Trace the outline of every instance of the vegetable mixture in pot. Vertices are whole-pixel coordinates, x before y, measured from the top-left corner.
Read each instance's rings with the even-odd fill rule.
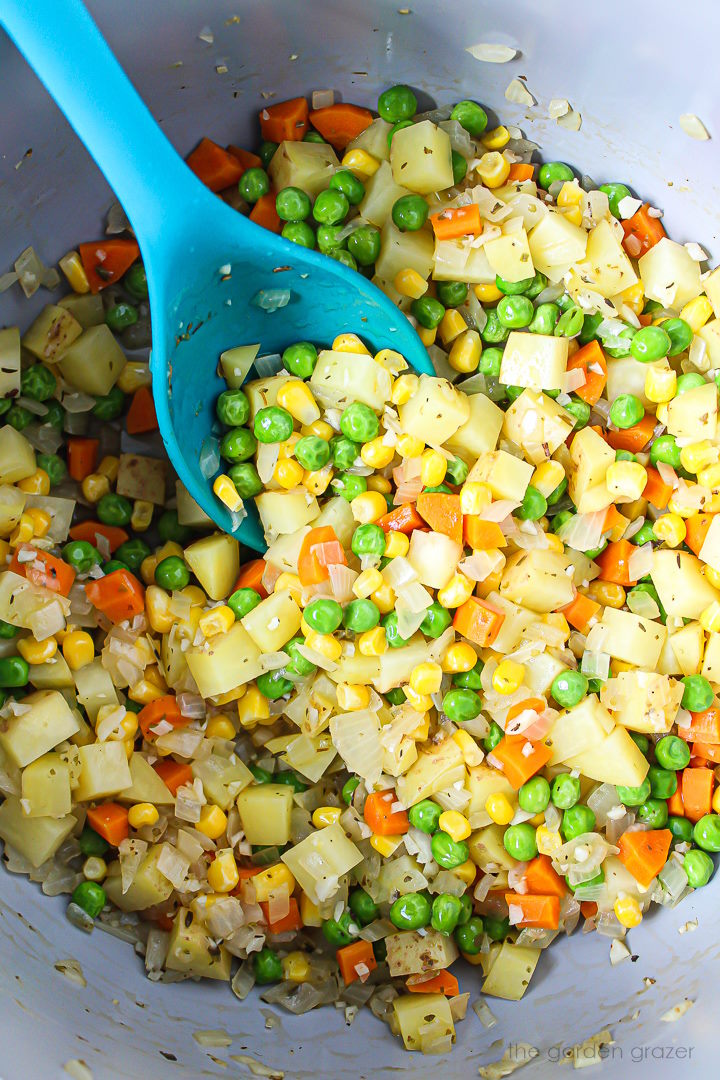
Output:
[[[300,98],[262,108],[257,153],[203,139],[187,163],[210,188],[254,221],[369,276],[416,325],[437,374],[417,376],[397,351],[372,352],[363,327],[339,327],[334,342],[294,342],[275,358],[238,335],[219,359],[226,386],[216,402],[217,424],[201,449],[201,469],[216,496],[237,518],[258,511],[269,549],[254,559],[230,535],[219,534],[161,457],[147,363],[125,353],[150,343],[146,279],[135,240],[115,215],[113,238],[81,244],[59,262],[72,292],[44,309],[29,328],[0,330],[0,828],[6,867],[69,897],[67,918],[83,931],[105,929],[140,945],[150,979],[225,979],[242,1000],[257,983],[264,999],[299,1014],[322,1004],[368,1005],[412,1051],[448,1050],[469,1002],[458,981],[490,998],[520,999],[553,938],[583,925],[619,943],[654,904],[672,907],[711,878],[720,838],[720,442],[720,269],[705,273],[703,249],[668,238],[659,212],[618,181],[597,186],[561,162],[533,163],[536,147],[504,125],[488,130],[485,110],[472,100],[419,116],[413,91],[396,85],[380,95],[377,115],[324,93],[317,109]]]

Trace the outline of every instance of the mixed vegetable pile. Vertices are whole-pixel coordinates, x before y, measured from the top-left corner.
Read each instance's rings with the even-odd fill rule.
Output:
[[[219,533],[160,457],[147,363],[123,352],[147,334],[147,283],[131,235],[81,245],[59,263],[73,291],[44,310],[26,332],[0,330],[0,556],[0,827],[6,866],[69,896],[68,917],[83,930],[103,929],[141,945],[151,979],[228,979],[240,999],[259,983],[264,999],[300,1013],[324,1003],[367,1004],[411,1050],[448,1050],[468,1004],[452,968],[459,956],[482,968],[482,994],[521,999],[544,948],[579,922],[619,943],[653,903],[670,906],[709,881],[720,842],[720,474],[717,373],[720,368],[720,270],[702,272],[703,250],[667,238],[658,212],[617,182],[598,187],[562,163],[531,164],[535,146],[504,126],[489,130],[483,108],[471,100],[420,117],[412,90],[398,85],[380,95],[378,113],[330,101],[310,111],[303,97],[262,109],[260,154],[203,141],[188,162],[207,184],[252,219],[368,274],[416,324],[438,374],[417,376],[396,351],[373,352],[351,331],[325,343],[296,342],[277,357],[257,357],[259,346],[237,345],[222,355],[216,431],[203,449],[203,470],[218,499],[238,516],[255,504],[269,545],[265,558],[250,560],[232,536]]]

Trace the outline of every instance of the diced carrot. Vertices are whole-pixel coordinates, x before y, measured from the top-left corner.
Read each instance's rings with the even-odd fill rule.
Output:
[[[446,240],[457,239],[466,235],[478,235],[482,233],[483,227],[478,204],[472,203],[467,205],[443,210],[429,216],[436,240]]]
[[[129,434],[143,434],[159,430],[152,392],[148,387],[139,387],[134,394],[126,418],[126,429]]]
[[[621,222],[624,234],[623,245],[626,251],[631,257],[638,258],[655,246],[666,234],[660,219],[649,215],[649,204],[644,203],[632,217]]]
[[[715,515],[708,513],[698,513],[692,515],[685,519],[686,531],[685,543],[694,554],[698,555],[702,547]]]
[[[248,883],[256,875],[262,872],[266,868],[261,866],[238,866],[239,881],[237,886],[231,891],[231,895],[243,895],[243,890]],[[254,889],[250,898],[250,902],[255,902],[255,895]]]
[[[709,768],[700,767],[698,768],[685,768],[682,774],[682,799],[685,816],[694,822],[712,811],[712,797],[714,785],[714,771]]]
[[[259,113],[262,139],[279,143],[286,141],[299,141],[303,139],[308,127],[308,117],[309,111],[307,102],[304,97],[298,97],[271,105],[265,106]]]
[[[106,802],[87,810],[87,821],[91,828],[113,846],[116,847],[129,836],[128,813],[126,808],[114,802]]]
[[[665,483],[657,470],[648,465],[646,469],[648,480],[641,496],[658,509],[665,509],[672,495],[673,488],[669,484]]]
[[[380,518],[377,523],[382,527],[385,532],[399,531],[409,535],[417,528],[424,528],[426,524],[412,503],[405,503]]]
[[[232,590],[234,592],[242,588],[251,588],[258,592],[262,598],[266,598],[268,594],[262,582],[262,580],[266,567],[265,559],[258,558],[251,561],[244,565],[240,571],[239,576]]]
[[[514,907],[520,907],[522,911],[522,919],[517,925],[521,927],[549,929],[555,929],[559,928],[560,900],[559,895],[549,895],[523,894],[510,892],[505,894],[506,902]]]
[[[316,584],[329,579],[328,565],[336,564],[347,565],[345,554],[334,530],[331,526],[323,526],[315,528],[311,528],[303,540],[298,558],[298,574],[302,586]],[[334,559],[330,561],[329,555]]]
[[[694,742],[691,748],[691,752],[693,757],[701,758],[707,761],[716,764],[720,764],[720,745],[700,742]]]
[[[616,541],[621,539],[629,523],[629,519],[620,513],[615,505],[611,504],[606,511],[605,518],[603,524],[603,534],[610,533],[610,541]]]
[[[690,727],[679,727],[679,734],[687,741],[695,740],[699,743],[715,745],[720,744],[720,707],[714,703],[706,710],[689,714],[691,718]]]
[[[163,781],[173,795],[176,795],[179,787],[192,782],[193,777],[192,770],[189,765],[177,762],[172,759],[167,758],[153,764],[153,768]]]
[[[597,913],[597,903],[594,901],[582,901],[580,904],[581,913],[585,919],[594,917]]]
[[[500,526],[495,522],[489,522],[476,515],[465,515],[463,519],[463,542],[474,550],[487,550],[504,547],[508,543]]]
[[[230,143],[227,147],[227,152],[236,158],[242,168],[243,173],[250,168],[262,168],[262,160],[258,155]]]
[[[472,595],[467,601],[457,608],[453,621],[454,628],[471,642],[482,647],[492,645],[498,634],[505,618],[504,614],[495,609],[490,603]]]
[[[547,704],[545,700],[540,698],[528,698],[513,705],[507,710],[506,723],[508,723],[523,712],[529,710],[533,710],[539,714],[547,708]]]
[[[69,476],[80,483],[95,470],[99,445],[99,439],[71,437],[67,441],[67,461]]]
[[[358,940],[336,950],[336,958],[346,986],[361,978],[364,980],[367,976],[364,969],[367,969],[367,975],[378,966],[371,943],[362,940]],[[359,966],[361,971],[357,972]]]
[[[641,326],[647,326],[652,324],[653,318],[652,312],[647,314],[641,314],[638,316],[638,320]]]
[[[204,184],[213,192],[218,192],[238,182],[245,170],[235,155],[208,138],[203,138],[198,145],[190,154],[186,160],[187,165]]]
[[[444,968],[431,978],[418,983],[412,983],[408,981],[406,985],[407,990],[412,993],[441,993],[450,998],[459,995],[459,984],[457,979],[452,973]]]
[[[272,191],[258,198],[249,215],[250,220],[259,225],[275,233],[279,233],[284,226],[276,211],[276,195]]]
[[[433,531],[446,535],[460,545],[463,540],[463,516],[461,508],[459,495],[436,492],[425,492],[418,496],[416,506],[417,511],[430,526]]]
[[[522,163],[518,162],[511,164],[507,180],[507,183],[518,182],[532,179],[534,174],[534,165],[527,163]]]
[[[168,914],[159,913],[153,916],[152,920],[160,930],[167,932],[171,932],[174,926],[174,919]]]
[[[190,724],[190,718],[183,716],[174,694],[167,694],[145,705],[138,714],[138,722],[144,738],[149,741],[156,737],[155,733],[152,729],[162,722],[166,722],[174,728],[181,728]]]
[[[609,430],[606,435],[607,442],[614,450],[625,450],[635,453],[641,452],[652,438],[657,420],[654,415],[648,414],[638,423],[627,429]]]
[[[625,831],[618,840],[619,858],[640,885],[646,888],[665,864],[670,847],[672,835],[669,829],[657,829],[648,831]]]
[[[76,576],[76,572],[72,566],[48,552],[35,548],[30,543],[22,543],[16,548],[8,569],[34,584],[67,597],[69,593]],[[31,561],[20,561],[19,554],[32,550],[34,557]]]
[[[139,247],[136,240],[118,238],[80,244],[78,249],[92,294],[96,293],[119,280],[140,255]]]
[[[136,577],[127,570],[121,568],[110,573],[99,579],[87,582],[84,589],[90,602],[112,622],[117,623],[130,619],[144,611],[145,592],[143,587]]]
[[[373,119],[373,115],[369,110],[359,106],[346,103],[337,103],[330,106],[310,111],[309,116],[310,123],[334,149],[339,151],[344,150],[347,145],[369,126]]]
[[[269,901],[264,901],[260,902],[260,906],[263,912],[268,931],[273,934],[299,930],[303,925],[298,903],[294,897],[290,897],[289,902],[289,909],[286,915],[271,922],[269,915]]]
[[[601,605],[579,592],[571,602],[558,610],[567,620],[569,624],[582,633],[586,633],[592,620],[597,618],[602,609]]]
[[[624,586],[635,585],[637,580],[631,578],[629,570],[629,560],[637,548],[627,540],[621,539],[608,545],[595,560],[600,568],[600,579]]]
[[[389,789],[381,792],[373,792],[368,795],[365,801],[363,812],[365,820],[372,830],[374,834],[383,836],[405,834],[409,829],[409,820],[406,810],[392,810],[393,803],[397,800],[395,790]]]
[[[675,792],[666,800],[669,815],[680,816],[685,816],[684,806],[682,796],[682,772],[677,772],[678,781],[678,785]]]
[[[493,750],[492,755],[503,765],[503,773],[513,788],[517,790],[529,779],[547,764],[551,756],[551,750],[543,743],[532,743],[522,735],[505,735]]]
[[[574,393],[588,404],[593,405],[600,399],[607,382],[607,363],[602,349],[599,343],[593,340],[576,352],[567,362],[567,371],[581,369],[585,375],[585,384],[575,389]]]
[[[129,536],[125,530],[118,526],[113,526],[95,521],[86,521],[72,526],[69,532],[70,539],[86,541],[97,547],[98,541],[98,536],[103,537],[108,543],[111,553],[128,540]]]
[[[564,879],[553,868],[551,859],[547,855],[541,854],[527,864],[525,875],[525,881],[529,893],[544,895],[551,895],[563,898],[568,892],[568,888]]]

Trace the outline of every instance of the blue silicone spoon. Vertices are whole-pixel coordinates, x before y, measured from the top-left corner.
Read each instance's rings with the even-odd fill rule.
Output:
[[[165,137],[116,60],[80,0],[2,0],[0,20],[78,134],[115,191],[132,224],[142,252],[148,280],[153,324],[152,372],[154,397],[160,430],[171,461],[185,487],[218,526],[258,552],[266,547],[254,505],[240,525],[215,497],[199,466],[199,452],[214,423],[214,401],[225,385],[216,372],[220,352],[236,345],[260,342],[260,355],[275,354],[299,339],[329,344],[340,332],[359,332],[373,349],[392,348],[402,353],[417,371],[433,374],[428,354],[410,323],[385,295],[361,275],[330,258],[292,243],[254,224],[210,192],[187,167]],[[290,290],[288,305],[271,313],[253,301],[262,290]]]

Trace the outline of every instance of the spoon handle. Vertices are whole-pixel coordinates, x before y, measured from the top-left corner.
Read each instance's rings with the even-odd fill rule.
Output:
[[[141,246],[155,247],[167,230],[181,225],[193,203],[206,196],[206,191],[178,156],[120,66],[83,4],[78,0],[4,0],[0,8],[0,21],[72,125],[114,190],[133,225]]]

